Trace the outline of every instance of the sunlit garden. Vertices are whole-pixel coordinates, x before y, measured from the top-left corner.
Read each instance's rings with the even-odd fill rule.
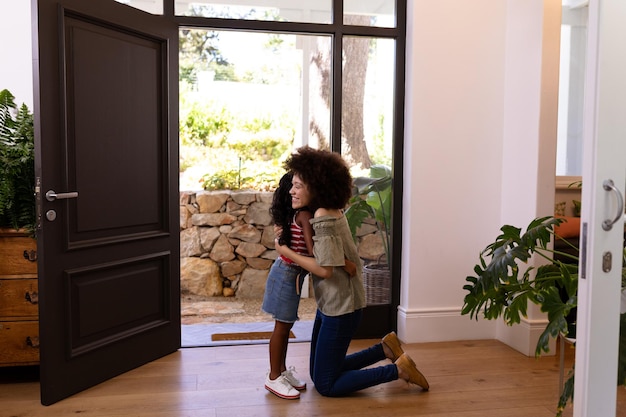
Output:
[[[282,163],[294,149],[305,144],[328,149],[330,137],[330,80],[325,76],[330,67],[328,38],[319,36],[287,35],[198,30],[181,30],[180,35],[180,190],[241,190],[273,191],[283,173]],[[354,39],[354,53],[370,51],[370,61],[356,65],[353,88],[357,92],[346,97],[356,97],[356,103],[344,102],[342,153],[352,167],[354,176],[368,176],[370,166],[374,164],[391,165],[391,131],[389,127],[391,111],[389,81],[380,73],[382,66],[375,59],[384,49],[374,41]],[[247,45],[242,54],[241,44]]]

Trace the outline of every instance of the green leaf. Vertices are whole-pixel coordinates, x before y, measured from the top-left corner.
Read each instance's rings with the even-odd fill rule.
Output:
[[[374,213],[372,208],[367,202],[357,195],[352,198],[351,203],[344,213],[348,222],[352,236],[355,238],[356,236],[356,231],[366,218],[370,217],[374,217]]]

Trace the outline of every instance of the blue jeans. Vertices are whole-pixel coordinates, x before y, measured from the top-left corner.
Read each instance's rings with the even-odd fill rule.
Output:
[[[310,367],[310,375],[317,391],[324,396],[335,397],[342,396],[373,386],[398,379],[397,365],[392,364],[366,369],[362,369],[386,358],[381,343],[358,352],[346,356],[348,348],[362,316],[362,310],[340,316],[326,316],[318,310],[314,323],[311,342]]]

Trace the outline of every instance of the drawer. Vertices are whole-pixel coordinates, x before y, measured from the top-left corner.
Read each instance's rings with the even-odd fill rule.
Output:
[[[9,317],[38,317],[38,278],[18,279],[0,279],[0,320]]]
[[[0,275],[33,274],[37,273],[36,251],[37,249],[36,240],[26,236],[8,236],[0,232],[0,258],[3,262],[0,262]]]
[[[37,321],[5,322],[0,321],[0,366],[4,366],[36,364],[39,362],[39,327]]]

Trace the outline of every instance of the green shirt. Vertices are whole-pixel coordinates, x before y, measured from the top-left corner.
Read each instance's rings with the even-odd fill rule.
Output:
[[[332,277],[325,279],[312,274],[313,289],[319,310],[327,316],[336,316],[351,313],[366,306],[365,292],[362,277],[362,268],[360,259],[345,216],[338,218],[330,216],[321,216],[310,220],[314,231],[314,242],[313,253],[317,263],[322,266],[334,266]],[[355,277],[350,277],[344,268],[346,258],[358,265]]]

